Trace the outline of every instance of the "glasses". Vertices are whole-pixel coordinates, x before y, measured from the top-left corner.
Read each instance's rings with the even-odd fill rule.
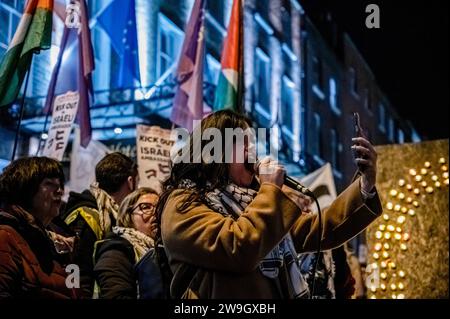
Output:
[[[135,208],[139,208],[143,215],[151,215],[153,214],[155,209],[155,205],[148,203],[141,203],[137,205],[132,209],[132,213],[133,212],[137,209]]]

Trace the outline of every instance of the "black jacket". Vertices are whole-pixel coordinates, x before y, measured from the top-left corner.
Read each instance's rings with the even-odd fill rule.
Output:
[[[162,299],[167,298],[169,293],[168,284],[164,279],[155,256],[155,250],[151,249],[136,265],[135,260],[135,255],[133,247],[127,240],[114,234],[109,234],[105,240],[98,242],[96,247],[94,273],[95,279],[100,289],[99,297],[103,299],[144,299]]]
[[[84,298],[91,298],[93,294],[94,283],[93,274],[93,255],[95,242],[99,239],[83,217],[79,216],[68,225],[71,230],[76,234],[77,239],[73,258],[75,263],[80,267],[80,282]],[[81,193],[70,192],[68,201],[61,217],[67,222],[67,217],[74,211],[80,208],[84,209],[88,208],[91,213],[98,215],[98,209],[96,201],[94,197],[89,190],[86,190]]]

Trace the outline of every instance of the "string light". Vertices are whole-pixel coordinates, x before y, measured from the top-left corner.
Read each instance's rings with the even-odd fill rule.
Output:
[[[400,278],[404,278],[405,276],[405,272],[402,270],[401,269],[398,273]]]
[[[422,168],[420,172],[422,175],[427,175],[428,171],[426,170],[428,169]]]
[[[395,229],[396,228],[392,225],[388,225],[387,228],[387,230],[393,232]]]
[[[389,215],[387,214],[383,214],[383,218],[386,222],[387,221],[389,220]]]
[[[398,192],[394,189],[393,188],[390,192],[390,194],[393,198],[394,197],[396,196]]]
[[[408,233],[404,233],[402,238],[404,241],[408,241],[410,239],[410,235]]]
[[[377,239],[381,239],[383,237],[383,233],[381,231],[377,231],[375,234],[375,236]]]
[[[398,212],[401,210],[401,205],[400,204],[396,204],[394,207],[394,210]]]
[[[410,197],[409,196],[406,200],[407,203],[412,203],[413,199]]]
[[[404,251],[408,250],[407,249],[407,246],[403,243],[400,244],[400,249]]]
[[[421,186],[424,188],[428,187],[427,186],[427,182],[426,181],[422,181]]]
[[[412,169],[410,169],[409,172],[410,175],[415,176],[417,174],[416,170]]]
[[[405,185],[405,180],[404,179],[400,179],[398,183],[399,186],[402,187]]]
[[[431,163],[428,161],[424,163],[424,165],[426,168],[430,168],[431,167]]]
[[[386,204],[386,206],[388,210],[392,210],[393,208],[393,203],[389,202]]]
[[[422,181],[422,176],[420,175],[416,175],[415,178],[416,181],[418,182]]]
[[[387,278],[387,274],[384,272],[383,271],[380,275],[381,279],[385,280]]]
[[[385,250],[389,250],[390,249],[390,245],[388,243],[384,243],[383,247]]]
[[[398,287],[400,290],[404,290],[404,284],[400,282],[399,284],[398,282]]]
[[[414,216],[415,215],[415,211],[413,209],[409,209],[408,213],[410,216]]]
[[[411,191],[412,189],[413,188],[411,184],[407,184],[406,186],[407,190]]]
[[[385,231],[386,227],[386,225],[382,224],[379,225],[379,230],[381,231]]]
[[[415,188],[413,192],[415,193],[413,194],[419,195],[420,193],[420,192],[419,188]]]
[[[444,172],[442,175],[443,178],[445,179],[449,178],[449,173],[448,172]]]
[[[417,201],[413,201],[412,205],[413,203],[413,207],[414,205],[416,208],[419,207],[419,203]]]
[[[442,165],[444,166],[441,166],[441,170],[445,172],[448,171],[448,167],[446,165]]]
[[[433,193],[434,190],[433,189],[431,186],[429,186],[426,188],[426,192],[430,194]]]
[[[442,156],[439,160],[440,165],[441,164],[445,164],[446,162],[445,158],[443,157]]]
[[[402,231],[403,230],[399,227],[396,227],[396,231],[397,233],[401,233]]]
[[[438,176],[436,175],[434,175],[430,178],[434,181],[438,181]]]
[[[405,198],[405,194],[403,193],[399,193],[397,197],[401,200],[403,200]]]
[[[382,246],[381,243],[376,243],[376,245],[374,247],[375,250],[377,251],[381,250]]]
[[[385,259],[389,258],[389,253],[385,251],[382,253],[383,258]]]
[[[401,210],[401,212],[405,214],[405,212],[406,214],[408,209],[406,207],[402,207]]]
[[[395,239],[397,240],[401,240],[402,236],[398,233],[397,232],[394,236]]]
[[[403,216],[399,216],[397,219],[397,223],[402,224],[404,223],[406,219],[405,216],[401,215]]]
[[[388,240],[390,239],[391,235],[391,233],[390,232],[386,232],[384,235],[384,238]]]
[[[397,299],[404,299],[405,298],[404,294],[399,294],[397,297]]]

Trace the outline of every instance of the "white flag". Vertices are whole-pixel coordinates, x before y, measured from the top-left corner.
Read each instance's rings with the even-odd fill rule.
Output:
[[[300,179],[300,182],[309,189],[315,194],[322,210],[325,208],[330,206],[332,202],[336,199],[337,195],[333,175],[332,168],[329,162],[323,166],[315,171],[307,175]],[[312,209],[315,210],[315,205],[313,205]]]
[[[100,160],[107,154],[110,153],[109,149],[103,144],[95,140],[91,140],[86,149],[80,145],[80,131],[77,126],[75,129],[75,135],[73,143],[71,158],[70,175],[70,180],[69,187],[71,191],[80,192],[90,187],[90,184],[95,181],[95,167]]]

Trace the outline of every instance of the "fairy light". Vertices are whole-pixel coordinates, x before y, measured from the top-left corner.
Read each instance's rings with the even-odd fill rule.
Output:
[[[413,192],[415,193],[413,194],[419,195],[420,193],[420,192],[419,188],[415,188]]]
[[[381,231],[385,231],[386,229],[386,225],[382,224],[379,225],[379,230]]]
[[[399,193],[397,197],[401,200],[405,199],[405,194],[403,193]]]
[[[398,212],[401,210],[401,205],[400,204],[396,204],[394,207],[394,210]]]
[[[420,173],[423,175],[427,175],[428,172],[427,169],[423,168],[420,170]]]
[[[381,279],[385,280],[387,277],[387,276],[386,272],[382,272],[380,275]]]
[[[388,225],[387,228],[388,231],[393,232],[395,229],[396,228],[392,225]]]
[[[381,285],[380,283],[380,287],[384,292],[386,290],[386,286],[383,282]]]
[[[398,296],[397,294],[397,299],[404,299],[405,297],[405,295],[403,294],[399,294]]]
[[[441,164],[445,164],[446,162],[445,158],[443,157],[442,156],[439,160],[440,165]]]
[[[422,176],[420,175],[416,175],[415,178],[416,181],[418,182],[422,181]]]
[[[383,214],[383,218],[386,222],[387,221],[389,220],[389,215],[387,214]]]
[[[397,223],[402,224],[404,223],[406,219],[405,216],[401,215],[403,216],[399,216],[397,219]]]
[[[391,290],[395,291],[397,288],[397,287],[394,283],[390,285]]]
[[[397,194],[398,193],[397,190],[393,189],[391,190],[390,191],[390,195],[393,197],[395,197]]]
[[[399,227],[396,227],[396,231],[397,233],[401,233],[402,231],[403,230]]]
[[[407,184],[406,186],[407,190],[411,191],[413,188],[411,184]]]
[[[431,163],[428,161],[424,163],[424,165],[426,168],[430,168],[431,167]]]
[[[400,244],[400,248],[402,251],[406,251],[407,250],[407,246],[403,243]]]
[[[412,205],[413,203],[413,207],[414,205],[416,208],[420,206],[419,205],[418,201],[413,201]]]
[[[409,208],[408,213],[410,216],[414,216],[415,214],[415,210],[411,209],[410,210]]]
[[[446,165],[442,165],[444,166],[441,166],[441,170],[445,172],[449,171],[448,170],[448,167]]]
[[[449,178],[449,173],[448,172],[444,172],[442,175],[443,178],[445,179]]]
[[[429,186],[426,188],[426,192],[430,194],[432,194],[434,190],[431,186]]]
[[[390,239],[391,235],[391,233],[390,232],[386,232],[384,235],[384,238],[388,240]]]
[[[398,289],[403,290],[405,289],[403,288],[405,288],[403,283],[401,282],[399,283],[398,284]]]
[[[404,241],[408,241],[410,239],[410,235],[408,233],[404,233],[402,237],[402,238]]]
[[[428,184],[427,183],[426,181],[422,181],[421,184],[422,187],[425,188],[426,188]]]
[[[377,260],[378,258],[379,260],[379,256],[380,257],[378,253],[374,253],[373,256],[373,258]]]
[[[411,176],[415,176],[417,174],[416,170],[412,169],[411,170],[410,168],[409,173]]]
[[[449,179],[447,178],[444,182],[444,184],[448,186],[449,184]]]
[[[381,268],[383,268],[383,269],[387,267],[387,263],[384,261],[383,260],[380,264]]]
[[[393,204],[392,202],[388,202],[386,205],[386,206],[388,210],[392,210],[394,205]]]
[[[403,270],[400,270],[398,273],[398,274],[400,278],[404,278],[406,274],[405,273]]]
[[[382,257],[385,259],[389,258],[389,253],[385,251],[382,253]]]
[[[398,184],[401,188],[402,187],[405,185],[405,180],[404,179],[400,179],[398,182]]]
[[[397,233],[394,235],[394,238],[397,240],[401,240],[402,238],[401,234]]]
[[[377,239],[381,239],[383,237],[383,233],[381,231],[377,231],[375,234],[375,236]]]
[[[406,200],[407,203],[412,203],[413,199],[410,197],[409,196]]]
[[[430,178],[434,181],[438,181],[438,176],[436,175],[434,175]]]
[[[388,243],[384,243],[383,247],[385,250],[389,250],[390,249],[390,245]]]

